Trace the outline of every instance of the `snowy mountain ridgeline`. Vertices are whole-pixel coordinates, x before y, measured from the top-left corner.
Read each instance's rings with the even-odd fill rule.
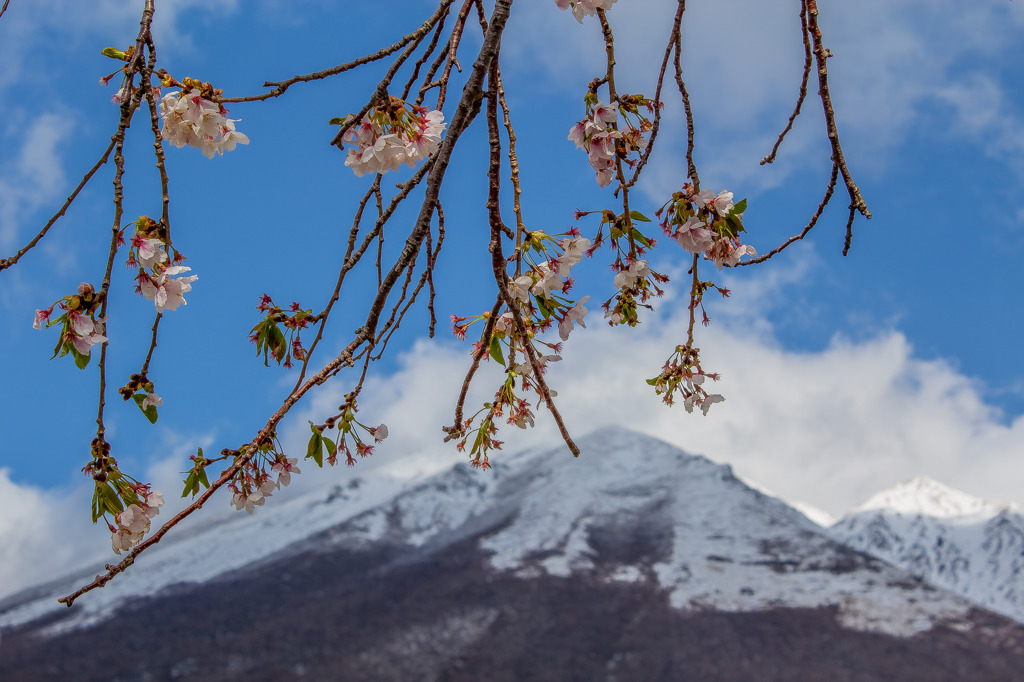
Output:
[[[874,496],[845,516],[829,529],[832,536],[844,543],[880,558],[936,585],[957,593],[982,606],[1024,623],[1024,516],[1012,505],[987,502],[954,490],[926,477],[919,477]]]
[[[344,679],[363,680],[836,680],[1017,680],[1024,665],[1024,628],[843,543],[785,503],[747,487],[726,467],[640,434],[606,428],[579,441],[585,455],[576,461],[560,449],[505,456],[487,473],[461,465],[411,485],[380,478],[372,484],[358,480],[220,522],[149,551],[124,575],[65,610],[54,601],[90,577],[89,572],[0,601],[0,680],[226,680]]]

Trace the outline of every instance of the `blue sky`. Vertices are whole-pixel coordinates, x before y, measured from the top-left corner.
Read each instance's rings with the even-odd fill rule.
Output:
[[[857,221],[850,256],[841,257],[845,211],[841,194],[809,238],[767,264],[722,275],[735,296],[708,309],[715,323],[702,333],[706,368],[722,371],[725,401],[704,418],[661,408],[645,383],[684,333],[685,304],[674,287],[636,330],[607,329],[593,304],[587,331],[575,333],[550,378],[571,429],[580,434],[612,420],[734,465],[739,474],[783,496],[839,513],[881,488],[924,473],[976,495],[1024,503],[1024,368],[1020,351],[1022,274],[1017,259],[1024,237],[1024,7],[1008,0],[819,2],[843,150],[875,218]],[[381,71],[376,68],[294,88],[279,100],[230,107],[252,144],[210,161],[191,149],[168,149],[175,242],[199,277],[185,307],[166,315],[152,374],[165,401],[155,427],[111,393],[109,437],[121,465],[176,497],[174,478],[195,448],[235,447],[251,438],[295,381],[287,371],[263,367],[248,339],[261,293],[318,310],[333,284],[354,201],[370,183],[344,166],[326,121],[361,108]],[[39,556],[52,569],[105,548],[108,534],[87,524],[88,487],[80,473],[94,432],[96,368],[79,372],[67,358],[50,361],[55,333],[32,330],[32,314],[86,281],[99,281],[112,212],[110,166],[103,168],[66,216],[16,268],[0,273],[0,350],[8,360],[0,400],[5,447],[0,454],[0,548],[0,562],[15,585]],[[757,166],[791,111],[803,61],[795,6],[751,0],[690,0],[683,53],[698,131],[696,157],[704,186],[748,196],[748,239],[762,252],[801,228],[821,197],[829,169],[820,104],[812,96],[774,167]],[[0,255],[8,256],[36,233],[105,148],[119,115],[97,79],[115,67],[99,50],[134,41],[141,1],[13,0],[0,23]],[[393,437],[355,473],[426,471],[461,457],[439,441],[468,360],[468,347],[448,334],[448,314],[475,314],[491,305],[483,179],[487,142],[479,120],[462,141],[444,193],[449,236],[437,270],[439,338],[426,341],[426,313],[412,315],[388,357],[374,367],[362,406],[367,423],[387,422]],[[158,0],[155,27],[160,67],[215,83],[228,97],[260,93],[262,83],[348,61],[408,32],[431,10],[430,2],[395,1],[385,14],[369,3]],[[573,221],[573,210],[602,208],[611,201],[565,133],[582,116],[585,85],[604,68],[599,28],[593,17],[579,24],[548,0],[516,0],[503,46],[502,70],[519,138],[526,220],[531,229],[595,231],[596,224]],[[652,94],[660,41],[673,4],[662,0],[619,0],[608,16],[616,32],[619,90]],[[116,264],[110,328],[111,376],[124,377],[142,363],[153,305],[131,293],[130,274]],[[158,214],[159,196],[147,127],[137,118],[127,150],[126,215]],[[681,129],[667,124],[638,199],[652,213],[683,180]],[[350,387],[344,376],[297,410],[281,431],[286,447],[300,451],[307,419],[321,420]],[[373,273],[364,268],[343,301],[325,351],[332,356],[364,317],[361,298]],[[594,303],[611,295],[611,274],[597,258],[580,277]],[[509,447],[558,443],[549,419],[531,433],[509,433]],[[682,275],[680,253],[666,244],[653,261],[670,274]],[[354,474],[303,467],[306,486]],[[467,38],[462,61],[468,66],[479,37]],[[494,390],[482,381],[478,401]]]

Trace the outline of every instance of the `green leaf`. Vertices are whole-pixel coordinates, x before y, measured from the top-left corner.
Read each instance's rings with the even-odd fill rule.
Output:
[[[113,47],[107,47],[100,52],[105,56],[123,61],[127,61],[127,54],[123,51]]]
[[[747,207],[747,200],[746,198],[735,204],[731,212],[735,214],[743,214]]]
[[[67,347],[74,358],[76,366],[80,369],[85,369],[89,364],[91,356],[81,354],[70,342]]]
[[[323,467],[323,436],[318,432],[314,431],[308,443],[306,458],[312,458],[317,463],[318,467]]]
[[[497,335],[492,335],[489,350],[490,356],[503,366],[506,364],[502,353],[500,340]]]
[[[650,248],[651,244],[649,240],[638,230],[634,227],[631,232],[634,239],[644,245],[645,247]]]
[[[336,444],[329,438],[324,438],[323,442],[327,449],[329,458],[333,458],[335,456],[337,449]]]
[[[657,376],[656,378],[648,379],[646,381],[649,385],[653,386],[657,385],[658,381],[658,380]]]
[[[638,211],[630,211],[630,218],[637,221],[644,222],[653,222],[643,214]]]
[[[133,395],[132,398],[146,417],[151,423],[156,423],[158,417],[157,410],[155,405],[142,406],[147,394],[143,392],[140,392]]]
[[[94,513],[93,522],[97,520],[105,513],[117,514],[124,510],[122,503],[114,488],[107,482],[97,482],[94,496],[98,497],[99,514],[96,514],[96,507],[94,502]]]
[[[268,335],[267,343],[274,358],[280,364],[287,354],[287,340],[277,324],[272,322],[269,326],[267,331]]]
[[[181,497],[183,498],[189,496],[190,494],[194,497],[197,493],[199,488],[198,477],[197,473],[194,471],[189,474],[184,483],[184,489]]]
[[[538,296],[535,299],[539,310],[545,319],[550,318],[552,313],[550,309],[546,303],[546,298]]]
[[[341,125],[345,122],[345,118],[343,117],[334,117],[329,120],[329,125]]]

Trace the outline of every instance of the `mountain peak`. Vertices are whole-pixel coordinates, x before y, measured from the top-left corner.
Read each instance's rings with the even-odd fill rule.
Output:
[[[903,515],[920,515],[946,519],[959,517],[988,518],[996,515],[1005,509],[1005,505],[992,503],[947,486],[927,476],[918,476],[874,495],[855,509],[852,513],[880,510],[884,510]]]

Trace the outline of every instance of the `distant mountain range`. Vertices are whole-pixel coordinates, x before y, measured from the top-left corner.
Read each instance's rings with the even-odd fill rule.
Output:
[[[516,680],[830,680],[1019,680],[1024,669],[1024,626],[976,605],[994,596],[987,608],[1020,619],[1011,608],[1013,551],[1020,562],[1019,518],[994,524],[990,508],[927,485],[874,499],[826,531],[783,502],[747,487],[725,467],[638,433],[608,428],[582,439],[585,455],[576,461],[559,449],[504,456],[489,473],[463,465],[410,485],[381,478],[371,483],[360,479],[209,526],[146,552],[127,573],[67,611],[54,602],[89,573],[0,601],[0,679],[5,680]],[[951,519],[969,508],[993,528],[979,543]],[[944,527],[925,513],[922,500],[948,511]],[[898,521],[913,508],[931,536]],[[910,572],[897,567],[903,556],[923,557]],[[930,549],[937,541],[943,553],[914,549],[911,534]],[[933,574],[937,566],[957,580],[940,584]],[[879,559],[880,538],[899,551]]]
[[[1024,517],[1013,505],[989,503],[954,490],[926,477],[920,477],[878,494],[845,516],[828,530],[833,537],[855,548],[873,555],[987,608],[1024,623]]]

